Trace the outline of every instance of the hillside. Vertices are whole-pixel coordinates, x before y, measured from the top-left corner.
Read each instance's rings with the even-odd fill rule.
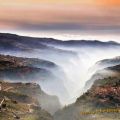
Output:
[[[50,38],[38,38],[28,37],[11,34],[1,33],[0,36],[0,78],[3,83],[1,83],[3,88],[5,83],[7,84],[7,94],[3,89],[4,94],[10,99],[15,99],[20,102],[27,104],[33,102],[42,109],[53,115],[55,120],[102,120],[112,120],[115,116],[115,115],[119,117],[117,113],[113,114],[100,113],[93,115],[94,114],[86,115],[80,113],[90,112],[99,109],[110,107],[112,108],[118,106],[119,108],[119,82],[120,58],[106,59],[107,58],[111,58],[115,56],[119,56],[120,44],[112,41],[106,42],[99,41],[95,40],[91,41],[87,40],[71,40],[67,41],[57,40]],[[60,102],[65,105],[64,109],[60,110],[61,106]],[[22,95],[26,94],[18,99],[16,93]],[[91,70],[90,68],[94,63],[96,63]],[[85,90],[84,92],[83,88],[86,82]],[[95,73],[91,78],[91,74],[95,72]],[[93,72],[91,73],[87,72],[90,70]],[[11,94],[15,94],[14,96],[11,97]],[[17,84],[21,83],[21,87]],[[8,89],[10,86],[13,89]],[[0,99],[3,100],[4,96]],[[32,87],[34,85],[37,87]],[[20,98],[24,98],[24,100]],[[40,86],[36,85],[39,84]]]
[[[66,50],[64,50],[60,49],[53,46],[45,45],[46,44],[42,42],[47,40],[58,41],[50,38],[37,38],[22,36],[17,35],[13,34],[5,33],[0,33],[0,50],[3,52],[1,53],[6,52],[4,53],[9,52],[18,52],[16,53],[23,52],[24,54],[27,53],[33,53],[37,51],[38,53],[38,51],[42,54],[44,55],[48,50],[50,53],[54,53],[58,54],[58,53],[62,55],[66,55],[66,54],[74,56],[77,54],[72,51]]]
[[[119,65],[111,67],[105,69],[108,70],[108,74],[105,74],[101,72],[100,75],[102,75],[102,78],[101,78],[94,80],[94,82],[91,88],[80,97],[78,98],[76,102],[70,105],[65,107],[64,109],[59,111],[55,113],[54,118],[56,120],[94,120],[114,120],[115,117],[115,120],[119,120],[120,118],[119,112],[120,108],[120,75],[119,71],[120,69],[120,65]],[[97,76],[98,72],[96,75]],[[114,74],[111,74],[112,73]]]
[[[96,71],[109,67],[113,66],[118,65],[120,64],[120,57],[118,57],[120,56],[108,59],[101,60],[97,62],[96,63],[96,64],[89,69],[92,71]]]
[[[60,98],[62,95],[63,97],[63,91],[65,95],[68,96],[68,94],[63,82],[63,79],[65,79],[65,75],[60,66],[59,66],[53,62],[52,62],[45,60],[36,58],[32,58],[18,57],[7,55],[1,55],[0,53],[0,79],[11,82],[31,82],[40,84],[40,85],[45,92],[51,95],[54,95]],[[55,106],[57,110],[58,107]],[[58,86],[57,88],[56,90],[56,86]],[[52,108],[48,106],[50,108],[48,109]],[[59,76],[60,75],[62,76]],[[53,103],[52,104],[53,106]],[[59,104],[58,105],[59,107]]]
[[[39,86],[39,85],[31,83],[24,83],[26,84],[20,83],[10,83],[2,81],[0,83],[0,89],[1,87],[0,94],[0,120],[14,120],[18,119],[23,120],[53,120],[52,116],[41,107],[39,102],[37,98],[36,96],[35,98],[36,92],[37,91],[39,91],[40,94],[43,94]],[[33,92],[35,93],[33,97]]]
[[[96,79],[100,79],[104,78],[104,73],[105,75],[105,76],[110,77],[112,74],[112,76],[116,76],[116,74],[119,74],[119,69],[120,61],[120,57],[119,56],[117,57],[113,57],[115,58],[101,60],[95,63],[96,64],[89,69],[89,70],[93,72],[94,72],[94,74],[86,83],[84,89],[86,89],[90,88],[92,84],[93,84]],[[118,70],[114,72],[113,68],[114,70],[114,68]]]
[[[59,69],[57,65],[51,62],[34,58],[27,58],[17,57],[6,55],[0,55],[0,77],[1,79],[5,79],[6,81],[6,79],[17,80],[28,81],[37,80],[38,77],[40,81],[41,80],[46,80],[50,77],[54,79],[55,79],[55,77],[51,71],[53,69],[57,69],[55,70]],[[42,77],[40,78],[39,76],[41,75]]]
[[[6,86],[7,84],[7,88],[12,87],[14,87],[8,91],[10,92],[12,89],[12,92],[16,91],[18,94],[18,92],[21,94],[31,94],[29,95],[33,98],[36,98],[39,103],[41,107],[47,111],[52,114],[57,111],[57,110],[61,108],[61,105],[58,98],[56,96],[52,96],[47,94],[41,90],[40,86],[37,86],[32,88],[30,83],[37,83],[40,81],[44,82],[45,81],[49,80],[50,81],[51,79],[55,79],[55,78],[51,71],[54,70],[58,71],[56,70],[60,68],[55,64],[51,62],[34,58],[27,58],[17,57],[6,55],[0,55],[0,79],[3,81],[7,81],[7,83],[6,84],[2,83],[2,87]],[[25,83],[29,83],[28,86],[24,86],[24,82]],[[17,82],[16,84],[13,82]],[[23,83],[23,84],[19,84],[19,83]],[[18,87],[16,86],[21,85]]]
[[[98,40],[89,41],[91,40],[69,40],[67,41],[59,40],[51,38],[37,38],[33,37],[21,36],[14,34],[4,33],[0,33],[0,49],[1,53],[11,53],[11,52],[16,55],[16,52],[19,55],[21,55],[21,52],[23,56],[25,55],[29,56],[29,54],[32,54],[37,53],[37,57],[39,55],[43,57],[44,58],[48,58],[50,56],[54,57],[51,55],[53,54],[58,55],[64,55],[64,58],[68,57],[69,58],[70,56],[75,57],[77,56],[77,53],[72,49],[67,49],[70,48],[75,48],[79,49],[80,48],[84,49],[88,48],[88,49],[92,48],[97,48],[101,49],[102,48],[108,50],[112,49],[110,48],[120,49],[120,44],[116,42],[111,41],[107,42],[103,42]],[[50,53],[49,56],[46,54],[49,53]]]

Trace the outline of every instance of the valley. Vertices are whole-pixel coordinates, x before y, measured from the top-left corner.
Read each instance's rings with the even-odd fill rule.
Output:
[[[119,113],[103,113],[86,115],[82,115],[79,113],[86,112],[91,112],[95,110],[104,109],[120,108],[120,98],[119,94],[120,90],[120,58],[119,56],[120,44],[112,41],[107,42],[103,42],[95,40],[93,41],[81,40],[77,41],[73,40],[65,41],[57,40],[50,38],[36,38],[21,36],[10,34],[0,33],[0,88],[1,86],[0,95],[0,99],[2,107],[0,113],[0,119],[3,120],[9,118],[10,120],[14,120],[17,115],[18,119],[25,120],[102,120],[113,120],[116,116],[116,120],[120,119]]]

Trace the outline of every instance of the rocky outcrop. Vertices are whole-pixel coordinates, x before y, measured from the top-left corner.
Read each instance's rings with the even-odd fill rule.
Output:
[[[41,107],[43,109],[47,111],[51,114],[52,114],[62,107],[61,106],[61,105],[58,98],[55,96],[49,95],[42,91],[39,85],[32,83],[37,83],[41,80],[42,81],[50,80],[51,79],[55,79],[55,76],[53,75],[51,71],[55,69],[55,70],[59,69],[57,65],[51,62],[34,58],[27,58],[17,57],[6,55],[0,55],[0,79],[3,80],[3,81],[1,81],[2,89],[5,91],[1,91],[2,95],[7,95],[10,99],[15,99],[16,101],[23,102],[31,103],[33,98],[35,98]],[[20,93],[20,95],[22,96],[18,97]],[[18,83],[14,83],[15,82],[19,82]],[[6,82],[2,82],[5,81],[8,81]],[[10,93],[10,94],[8,93],[9,91]],[[2,96],[3,99],[4,96]],[[14,82],[12,83],[10,82]],[[7,93],[6,91],[7,89]],[[12,93],[12,97],[11,95]],[[32,98],[29,98],[30,97]]]
[[[1,102],[4,98],[5,99],[3,103],[1,104],[4,105],[5,103],[5,108],[1,108],[0,113],[1,111],[0,119],[3,120],[7,119],[8,117],[12,120],[14,119],[14,113],[22,119],[29,120],[29,119],[36,120],[44,119],[45,120],[53,120],[51,114],[53,114],[62,107],[57,97],[55,96],[51,96],[42,91],[39,85],[34,83],[12,83],[1,81],[0,84],[0,100]]]
[[[32,83],[10,83],[2,81],[0,83],[1,90],[0,91],[0,103],[1,101],[0,108],[0,120],[8,120],[6,119],[12,120],[17,119],[30,120],[53,120],[52,116],[46,110],[42,108],[40,104],[40,97],[38,101],[38,97],[39,96],[35,97],[36,93],[36,91],[39,91],[40,94],[44,94],[45,93],[41,90],[39,85]],[[33,93],[32,95],[33,91],[34,92],[34,96],[33,97]],[[53,99],[54,101],[54,98]]]
[[[18,57],[7,55],[1,55],[0,53],[0,65],[3,65],[3,67],[11,68],[12,67],[27,66],[31,67],[44,68],[48,68],[46,69],[50,68],[48,69],[52,68],[50,69],[58,68],[58,67],[55,63],[48,61],[40,59],[34,58],[28,58]]]
[[[0,55],[0,77],[1,79],[10,80],[18,80],[29,81],[29,82],[33,80],[35,81],[33,82],[37,82],[38,78],[40,79],[38,80],[47,80],[48,78],[55,79],[55,77],[52,72],[51,69],[57,69],[55,70],[59,69],[57,65],[51,62],[43,60],[31,58],[27,58],[17,57],[6,55]]]
[[[93,84],[91,88],[81,96],[80,96],[74,104],[67,106],[63,109],[55,113],[54,118],[56,120],[94,120],[102,120],[100,119],[107,120],[115,120],[113,119],[119,120],[120,118],[119,112],[120,108],[120,71],[120,65],[119,65],[111,67],[105,69],[110,71],[106,74],[102,74],[102,72],[99,74],[102,75],[102,78],[99,77],[98,79],[96,78],[93,82]],[[115,74],[111,74],[111,72],[113,73]]]

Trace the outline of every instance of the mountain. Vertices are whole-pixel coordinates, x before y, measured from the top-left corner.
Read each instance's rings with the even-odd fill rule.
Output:
[[[115,58],[101,60],[95,63],[96,64],[89,69],[90,71],[94,71],[95,73],[94,74],[91,78],[91,79],[86,82],[84,90],[85,89],[86,89],[90,88],[92,84],[93,84],[96,79],[100,79],[104,78],[104,73],[106,76],[110,76],[111,73],[113,77],[113,70],[111,72],[110,68],[114,69],[112,68],[114,68],[113,66],[115,66],[115,68],[116,69],[118,64],[119,67],[120,63],[120,58],[118,55],[117,57],[113,57]]]
[[[0,55],[0,78],[3,79],[21,80],[25,81],[30,80],[35,80],[37,81],[38,76],[40,79],[40,80],[44,80],[48,78],[49,77],[54,78],[54,76],[50,70],[49,69],[53,69],[57,69],[58,66],[51,62],[46,61],[44,60],[29,58],[16,57],[7,55]],[[48,69],[46,68],[50,68]],[[41,78],[40,77],[41,75]]]
[[[0,35],[0,49],[3,50],[29,50],[27,51],[34,49],[32,48],[36,48],[47,49],[47,46],[42,44],[37,40],[37,41],[33,39],[35,38],[25,37],[19,36],[14,34],[2,33]],[[28,41],[29,39],[29,43]]]
[[[5,97],[4,96],[12,100],[16,101],[20,103],[24,103],[28,105],[28,104],[37,105],[38,109],[40,106],[40,109],[44,109],[45,110],[51,114],[52,114],[57,111],[57,110],[61,108],[61,105],[57,97],[56,96],[52,96],[47,94],[43,91],[41,89],[39,85],[35,83],[20,83],[22,82],[14,83],[6,82],[2,80],[0,82],[1,91],[0,94],[0,100],[3,101],[1,100]]]
[[[22,36],[17,35],[13,34],[5,33],[0,33],[0,50],[3,51],[9,51],[7,50],[14,51],[33,51],[35,49],[39,49],[43,51],[46,50],[50,50],[48,51],[54,52],[54,51],[58,52],[62,54],[64,53],[65,55],[65,53],[73,55],[76,54],[72,51],[68,50],[63,50],[59,48],[56,48],[56,46],[67,47],[83,47],[81,48],[90,47],[103,47],[108,49],[110,47],[114,47],[119,48],[120,46],[120,44],[117,43],[112,41],[107,42],[103,42],[95,40],[94,41],[80,40],[72,40],[66,41],[58,40],[51,38],[38,38]]]
[[[69,47],[83,47],[81,48],[90,47],[105,47],[103,48],[108,47],[108,48],[111,47],[120,47],[120,44],[116,42],[113,41],[105,42],[100,41],[96,40],[91,41],[89,40],[72,40],[64,41],[52,39],[50,38],[51,39],[47,38],[49,39],[45,39],[40,42],[45,45],[46,45],[50,44],[49,45],[61,46],[62,48],[62,46]]]
[[[0,79],[3,80],[11,82],[34,82],[39,83],[39,81],[43,81],[42,82],[49,80],[51,82],[53,82],[49,79],[55,79],[56,81],[56,77],[53,74],[51,70],[56,70],[57,72],[57,68],[59,71],[59,67],[54,63],[47,61],[34,58],[27,58],[17,57],[6,55],[0,55]],[[40,100],[41,106],[43,108],[48,111],[52,114],[61,107],[60,103],[57,97],[53,96],[50,96],[42,92],[39,92],[40,87],[36,92],[34,89],[33,95],[36,95],[32,97],[35,98],[35,96],[39,97],[36,99]],[[27,90],[26,94],[30,92],[32,88],[29,88],[29,90]],[[25,90],[22,87],[21,90],[23,93],[25,93]],[[15,89],[15,86],[14,87]],[[23,89],[23,91],[22,90]]]
[[[120,57],[119,56],[114,58],[109,59],[105,59],[98,62],[96,64],[100,66],[104,66],[105,64],[105,67],[113,66],[118,65],[120,64]]]
[[[118,56],[119,57],[109,58],[111,59],[106,59],[98,61],[95,65],[90,68],[91,71],[95,71],[106,68],[107,67],[118,65],[120,64],[120,57]]]
[[[33,58],[29,58],[17,57],[8,55],[4,55],[0,54],[0,60],[2,65],[2,61],[5,62],[5,60],[7,65],[7,62],[11,62],[11,64],[8,63],[8,65],[12,65],[8,67],[14,67],[15,62],[16,64],[16,66],[26,66],[39,68],[50,69],[57,69],[58,67],[56,64],[50,61],[42,60],[44,59]]]
[[[10,120],[18,119],[29,120],[53,120],[53,117],[46,111],[50,111],[48,110],[43,110],[48,108],[45,108],[49,106],[49,108],[50,109],[52,109],[53,107],[53,100],[55,105],[56,104],[57,106],[58,107],[53,109],[53,111],[58,108],[59,107],[59,103],[57,98],[54,96],[50,96],[43,92],[40,87],[39,85],[32,83],[12,83],[1,81],[0,82],[0,88],[1,86],[0,95],[0,120],[5,120],[9,119]],[[47,102],[42,99],[44,99],[48,100],[49,103],[45,103],[45,102]],[[43,105],[43,101],[44,101],[44,103],[44,107]],[[45,106],[45,105],[49,105],[47,106]],[[57,104],[55,103],[57,102]]]
[[[54,116],[54,120],[92,120],[115,120],[113,119],[118,120],[120,119],[119,111],[120,105],[120,78],[120,65],[116,65],[114,66],[108,67],[104,69],[97,72],[96,76],[99,74],[103,77],[99,77],[94,80],[92,85],[90,89],[89,89],[82,95],[76,100],[76,102],[63,108],[63,109],[56,112]],[[95,77],[91,77],[94,78],[96,78]],[[105,72],[106,71],[108,72]]]
[[[31,53],[29,52],[34,53],[36,51],[42,54],[44,54],[48,51],[52,53],[56,53],[56,54],[58,53],[62,55],[68,54],[69,55],[73,55],[74,57],[75,53],[74,52],[66,50],[64,50],[57,48],[47,45],[46,45],[43,43],[41,42],[43,41],[47,39],[48,38],[37,38],[29,37],[21,36],[13,34],[5,33],[0,33],[0,49],[1,51],[7,53],[5,52],[10,52],[11,50],[11,52],[15,51],[17,53],[22,52]],[[48,39],[50,39],[49,37]]]
[[[0,54],[15,56],[19,58],[26,58],[30,59],[32,58],[34,59],[31,65],[17,66],[19,67],[3,70],[1,70],[1,78],[3,79],[7,76],[9,81],[9,77],[11,80],[22,81],[34,81],[38,83],[45,92],[49,94],[58,96],[60,100],[64,105],[67,104],[73,103],[79,95],[83,93],[82,88],[83,90],[84,84],[91,76],[90,74],[89,76],[88,70],[94,63],[100,60],[102,60],[106,58],[110,58],[115,56],[119,56],[120,44],[112,41],[107,42],[103,42],[98,40],[73,40],[65,41],[49,38],[36,38],[16,35],[14,34],[4,33],[0,33]],[[43,63],[37,62],[40,60],[41,61],[43,60]],[[39,59],[39,60],[35,60],[35,59]],[[30,63],[28,60],[26,61]]]
[[[7,55],[0,55],[0,79],[9,81],[10,82],[33,82],[37,83],[41,85],[43,90],[46,91],[48,92],[46,93],[53,95],[57,95],[59,97],[63,96],[63,91],[66,97],[68,96],[68,94],[63,82],[63,79],[65,79],[65,76],[63,72],[62,71],[61,67],[56,64],[53,62],[47,61],[42,59],[32,58],[28,58],[18,57]],[[57,76],[60,75],[62,76]],[[56,88],[57,86],[57,90]]]

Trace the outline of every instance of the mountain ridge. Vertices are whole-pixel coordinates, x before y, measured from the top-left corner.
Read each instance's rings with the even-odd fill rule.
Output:
[[[7,33],[0,33],[0,38],[4,38],[4,37],[9,39],[10,37],[10,39],[13,38],[19,40],[23,38],[28,39],[41,40],[42,42],[55,43],[53,42],[58,43],[62,42],[65,43],[76,43],[74,42],[78,43],[81,42],[82,43],[86,42],[90,43],[90,42],[95,43],[98,44],[96,43],[101,43],[102,45],[102,43],[106,44],[107,43],[116,45],[120,43],[113,41],[109,41],[105,42],[97,40],[66,40],[68,41],[53,39],[55,38],[49,38],[45,37],[47,38],[43,37],[44,38],[37,37],[33,37],[23,36],[15,34]]]

